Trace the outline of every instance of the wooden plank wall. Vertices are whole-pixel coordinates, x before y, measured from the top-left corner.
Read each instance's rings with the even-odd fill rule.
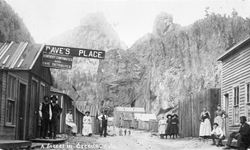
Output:
[[[233,96],[234,98],[233,88],[239,86],[239,116],[245,116],[249,117],[247,114],[248,110],[246,106],[246,84],[250,82],[250,60],[250,43],[247,43],[222,61],[222,75],[221,86],[221,90],[222,96],[221,94],[222,103],[224,107],[228,107],[228,119],[229,129],[228,133],[239,130],[240,126],[239,122],[235,122],[234,113],[234,101]],[[225,106],[226,102],[224,102],[224,94],[228,94],[229,98],[227,104],[228,102],[228,106]]]
[[[211,114],[211,124],[213,123],[214,117],[215,112],[217,108],[217,104],[220,104],[221,94],[220,89],[208,89],[210,90],[206,90],[199,92],[190,94],[187,98],[182,101],[179,101],[179,109],[178,111],[180,124],[179,125],[179,131],[181,136],[188,137],[198,137],[199,135],[200,119],[199,121],[200,114],[205,106]]]

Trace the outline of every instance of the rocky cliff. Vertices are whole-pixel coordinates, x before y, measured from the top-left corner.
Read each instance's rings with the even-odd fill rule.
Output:
[[[49,40],[46,44],[65,46],[83,48],[99,50],[103,50],[107,51],[111,49],[127,49],[126,45],[120,40],[117,33],[107,21],[103,13],[98,12],[88,15],[82,19],[79,26],[75,28],[65,32]],[[77,99],[77,94],[72,87],[73,85],[80,96],[79,100],[87,101],[90,103],[96,102],[98,96],[96,91],[97,87],[96,77],[99,60],[83,58],[73,58],[73,68],[70,70],[52,70],[52,74],[54,78],[55,83],[55,87],[62,91],[66,91],[72,98]]]
[[[148,112],[152,112],[158,114],[160,110],[164,110],[177,105],[179,100],[185,99],[191,92],[197,91],[208,88],[220,88],[220,80],[221,68],[217,58],[222,54],[230,47],[250,35],[250,19],[244,19],[236,15],[230,16],[223,16],[215,14],[210,14],[205,18],[185,27],[174,24],[172,16],[166,13],[161,13],[156,17],[152,33],[146,35],[139,39],[126,51],[118,49],[118,50],[109,51],[105,60],[101,61],[98,70],[98,90],[104,106],[116,106],[116,105],[145,107]]]
[[[10,5],[5,2],[4,0],[0,0],[0,42],[14,41],[19,42],[19,41],[28,42],[34,42],[34,40],[25,25],[23,21],[13,10]]]

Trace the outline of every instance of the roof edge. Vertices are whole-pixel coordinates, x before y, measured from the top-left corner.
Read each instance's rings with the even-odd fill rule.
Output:
[[[221,61],[226,58],[231,54],[234,52],[240,47],[244,45],[249,42],[250,42],[250,37],[247,38],[241,41],[237,44],[236,44],[227,51],[217,59],[217,61]]]

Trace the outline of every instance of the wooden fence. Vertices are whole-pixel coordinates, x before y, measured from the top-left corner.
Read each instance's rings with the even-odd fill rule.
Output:
[[[204,107],[207,107],[208,110],[211,114],[211,124],[213,124],[214,116],[218,104],[220,104],[221,100],[221,90],[219,89],[208,89],[210,90],[206,90],[199,92],[190,94],[187,98],[182,101],[179,101],[179,109],[178,111],[180,124],[179,125],[179,134],[185,137],[198,137],[199,135],[200,119],[199,121],[200,115]]]

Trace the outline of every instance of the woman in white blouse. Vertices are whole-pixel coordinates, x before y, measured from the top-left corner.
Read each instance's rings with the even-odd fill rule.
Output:
[[[67,114],[66,115],[66,120],[65,118],[66,122],[66,125],[70,126],[72,129],[73,134],[75,135],[77,132],[77,127],[75,123],[73,122],[73,118],[72,111],[73,110],[69,109]]]
[[[211,133],[211,136],[213,141],[212,145],[217,145],[217,147],[220,146],[222,146],[222,140],[226,139],[225,138],[223,131],[222,131],[221,127],[218,126],[218,123],[214,123],[213,125],[213,129]],[[216,142],[217,139],[217,144]]]
[[[82,135],[84,136],[88,136],[92,135],[92,128],[91,124],[92,120],[91,122],[91,117],[89,116],[90,112],[88,110],[85,114],[87,115],[83,117],[83,124]]]

